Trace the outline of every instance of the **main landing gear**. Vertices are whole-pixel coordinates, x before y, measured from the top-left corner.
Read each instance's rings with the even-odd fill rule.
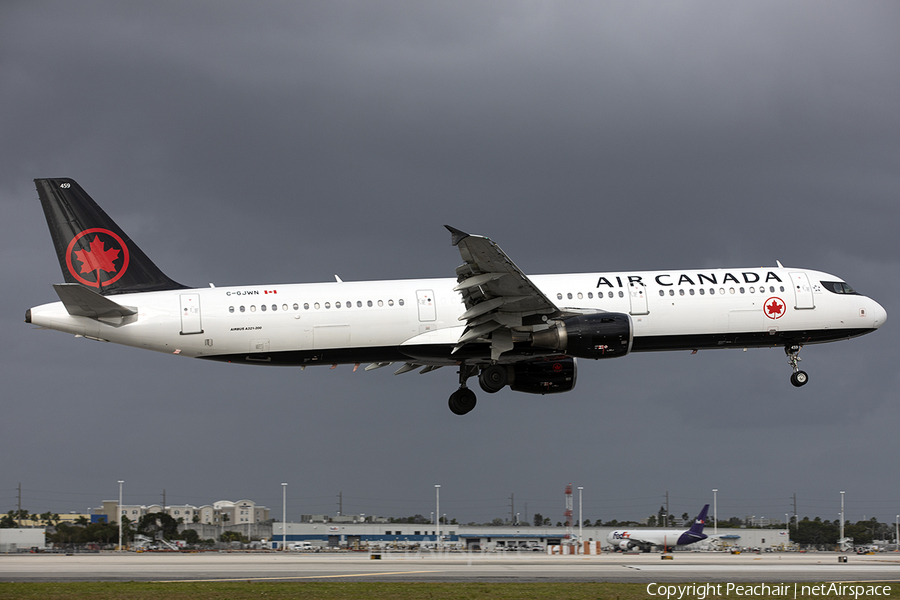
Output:
[[[460,388],[452,394],[449,399],[449,407],[452,412],[457,415],[464,415],[471,411],[476,405],[476,394],[466,386],[466,380],[477,372],[477,367],[470,367],[462,363],[459,370]]]
[[[786,345],[784,350],[788,358],[788,362],[793,370],[790,380],[793,386],[798,387],[805,385],[808,381],[808,375],[806,372],[799,369],[799,365],[800,359],[798,355],[800,350],[802,349],[802,345]]]

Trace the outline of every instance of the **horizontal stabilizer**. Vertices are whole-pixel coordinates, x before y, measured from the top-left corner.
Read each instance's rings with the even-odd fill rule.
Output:
[[[79,284],[54,284],[53,286],[63,304],[70,315],[97,318],[124,317],[137,314],[136,308],[123,306]]]

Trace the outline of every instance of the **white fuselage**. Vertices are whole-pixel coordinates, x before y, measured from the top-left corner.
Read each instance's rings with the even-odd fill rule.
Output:
[[[95,339],[168,353],[240,362],[283,364],[394,362],[424,355],[417,348],[427,348],[428,364],[455,364],[459,358],[450,353],[466,326],[458,317],[466,311],[453,278],[217,287],[111,295],[116,303],[137,309],[136,315],[99,319],[70,315],[60,301],[32,308],[29,315],[33,324]],[[746,268],[532,276],[531,280],[559,309],[629,313],[633,324],[633,351],[641,351],[784,345],[786,339],[795,343],[816,343],[858,336],[882,326],[887,312],[873,299],[853,293],[837,293],[822,284],[842,279],[819,271],[781,268]]]

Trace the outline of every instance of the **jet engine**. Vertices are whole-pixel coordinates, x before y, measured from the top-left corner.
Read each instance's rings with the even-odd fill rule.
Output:
[[[623,313],[600,313],[577,316],[550,322],[550,328],[536,331],[532,334],[532,343],[534,347],[550,349],[578,358],[601,359],[623,356],[629,352],[632,344],[633,330],[630,316]]]
[[[626,552],[630,550],[633,545],[630,541],[626,540],[622,540],[618,545],[621,551]]]
[[[537,359],[515,363],[512,367],[509,385],[512,390],[520,392],[539,394],[557,393],[570,391],[574,388],[577,377],[577,366],[574,358],[567,356],[558,356]]]

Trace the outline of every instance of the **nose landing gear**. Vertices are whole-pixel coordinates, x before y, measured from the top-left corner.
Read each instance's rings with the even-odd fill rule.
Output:
[[[802,345],[786,345],[784,350],[788,358],[788,363],[793,370],[790,380],[793,386],[798,387],[805,385],[808,381],[808,375],[806,372],[799,369],[799,365],[800,359],[798,355],[800,350],[802,349]]]

